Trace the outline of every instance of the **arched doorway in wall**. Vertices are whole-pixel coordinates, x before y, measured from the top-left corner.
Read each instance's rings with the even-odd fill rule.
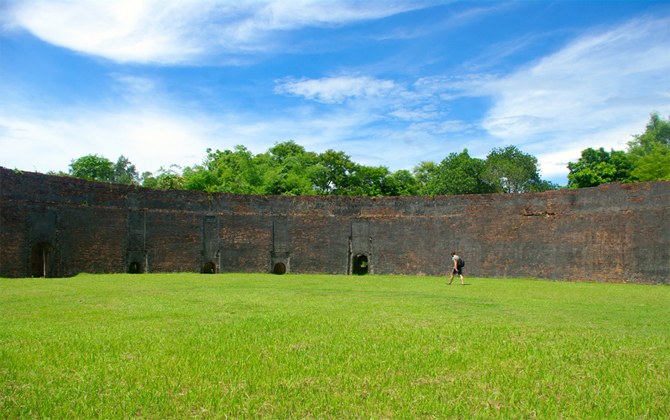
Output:
[[[132,261],[129,266],[128,273],[135,274],[142,273],[142,267],[140,262],[138,261]]]
[[[353,263],[353,274],[358,275],[364,275],[368,273],[368,259],[366,255],[362,254],[357,254],[359,255],[354,256]]]
[[[49,244],[45,243],[38,243],[33,246],[31,251],[30,268],[30,273],[31,277],[47,277],[49,272],[49,266],[48,268],[50,254],[52,253],[52,248]]]
[[[286,273],[286,267],[284,263],[279,262],[277,263],[276,263],[273,269],[274,274],[277,274],[282,275]]]
[[[207,274],[214,274],[216,271],[216,266],[212,261],[208,261],[210,262],[205,263],[202,273]]]

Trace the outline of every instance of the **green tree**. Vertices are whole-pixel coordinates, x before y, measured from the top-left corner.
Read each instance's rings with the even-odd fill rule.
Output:
[[[202,165],[195,165],[193,166],[184,168],[182,175],[184,182],[184,189],[189,190],[197,190],[211,193],[216,192],[219,185],[219,181],[215,172]]]
[[[495,148],[491,150],[486,159],[486,169],[482,175],[485,182],[489,184],[493,191],[501,193],[524,193],[545,191],[551,189],[557,189],[549,182],[541,180],[537,164],[537,158],[529,154],[524,153],[515,146],[510,145],[503,148]]]
[[[152,188],[167,189],[184,189],[184,179],[180,173],[181,167],[174,164],[167,168],[162,167],[156,172],[155,181],[155,186]]]
[[[201,164],[198,164],[184,168],[182,172],[182,176],[184,180],[184,189],[189,190],[197,190],[212,193],[217,191],[220,183],[217,174],[215,160],[223,153],[218,150],[213,153],[211,148],[206,149],[206,150],[206,155]]]
[[[299,159],[293,157],[285,160],[284,164],[278,167],[275,167],[265,172],[264,177],[264,193],[274,195],[306,195],[315,194],[310,174],[310,168],[304,166]]]
[[[72,159],[70,166],[69,174],[74,177],[95,181],[112,182],[114,177],[114,167],[113,163],[104,157],[95,154],[82,157],[76,160]]]
[[[391,174],[388,168],[383,166],[375,167],[355,164],[352,173],[351,180],[351,184],[349,188],[346,192],[347,195],[360,196],[385,196],[391,194],[391,189],[387,179]]]
[[[569,188],[580,188],[597,186],[603,183],[612,182],[634,182],[638,179],[632,175],[633,165],[633,159],[625,152],[612,150],[608,152],[602,147],[597,150],[590,148],[583,150],[581,154],[581,158],[575,163],[571,162],[567,164],[570,171],[568,175],[569,180],[568,185]]]
[[[643,134],[633,135],[634,140],[628,142],[628,153],[633,163],[634,168],[630,174],[639,181],[644,181],[665,180],[670,179],[670,117],[666,120],[662,119],[656,111],[650,115],[650,119]]]
[[[666,147],[660,144],[654,144],[650,153],[635,158],[634,162],[635,167],[630,174],[639,181],[641,182],[661,180],[670,180],[670,147]]]
[[[278,141],[273,147],[271,147],[268,151],[274,162],[282,163],[289,158],[296,158],[307,163],[311,164],[315,163],[316,154],[312,152],[306,152],[304,147],[295,143],[292,139],[288,141],[279,143]]]
[[[144,171],[139,178],[139,182],[141,186],[149,188],[157,188],[157,181],[152,172],[148,171]]]
[[[316,161],[316,166],[312,174],[312,181],[318,194],[325,195],[349,195],[355,184],[354,175],[356,168],[356,164],[350,160],[350,156],[341,151],[339,152],[330,149],[319,155]]]
[[[424,188],[421,189],[423,193],[429,195],[449,195],[472,194],[479,194],[495,192],[494,188],[483,180],[483,174],[487,168],[485,160],[470,157],[466,148],[460,153],[452,153],[443,160],[440,164],[436,166],[434,171]]]
[[[423,161],[414,166],[412,172],[417,184],[417,195],[431,195],[432,181],[437,175],[437,171],[438,165],[431,161]]]
[[[262,170],[264,181],[264,190],[266,194],[281,195],[307,195],[316,193],[313,181],[313,175],[317,158],[316,154],[312,152],[306,152],[303,147],[291,140],[286,142],[277,143],[265,154],[257,155],[256,160],[257,164]]]
[[[670,116],[667,121],[660,117],[658,112],[653,112],[647,125],[644,133],[637,135],[633,135],[634,140],[628,141],[628,153],[639,156],[644,156],[652,154],[659,146],[662,148],[670,148]]]
[[[409,170],[399,170],[394,173],[386,177],[385,184],[385,188],[388,193],[385,195],[394,196],[413,196],[419,194],[419,183]]]
[[[114,183],[131,184],[137,184],[139,181],[139,176],[135,167],[129,160],[129,159],[121,155],[114,166],[112,179]]]
[[[222,152],[217,150],[215,159],[212,163],[216,168],[217,177],[219,181],[218,192],[225,192],[245,194],[264,194],[263,176],[262,172],[257,166],[252,153],[245,147],[241,145],[234,146],[234,151],[226,150]]]

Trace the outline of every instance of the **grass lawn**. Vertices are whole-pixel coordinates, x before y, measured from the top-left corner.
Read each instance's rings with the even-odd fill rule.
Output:
[[[551,282],[526,279],[466,279],[467,286],[445,285],[444,279],[423,277],[235,274],[213,275],[189,274],[85,275],[63,279],[0,279],[0,418],[289,418],[293,419],[472,418],[670,419],[670,286]]]

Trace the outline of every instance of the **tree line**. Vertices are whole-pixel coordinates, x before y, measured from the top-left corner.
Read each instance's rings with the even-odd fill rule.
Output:
[[[174,165],[159,168],[156,172],[145,172],[140,175],[127,157],[120,156],[116,163],[96,154],[73,159],[69,166],[69,171],[49,174],[75,177],[99,181],[139,185],[150,188],[196,190],[212,193],[223,192],[245,194],[298,195],[401,196],[539,192],[563,188],[540,178],[537,158],[512,146],[492,149],[485,159],[472,158],[466,149],[459,153],[451,153],[440,162],[423,161],[410,170],[390,171],[386,166],[367,166],[356,163],[343,151],[328,150],[322,153],[309,152],[302,146],[292,140],[276,144],[266,152],[255,155],[241,144],[230,150],[207,150],[203,163],[185,167]],[[626,151],[584,149],[578,162],[569,162],[568,189],[594,186],[608,182],[631,182],[670,179],[670,118],[664,120],[653,112],[644,133],[633,136]]]
[[[658,112],[653,112],[643,134],[632,135],[633,139],[627,143],[627,151],[617,151],[613,149],[609,152],[602,148],[597,149],[589,148],[582,151],[580,159],[576,162],[569,162],[568,188],[579,188],[590,187],[610,182],[621,182],[628,183],[670,179],[670,117],[666,120],[660,117]]]

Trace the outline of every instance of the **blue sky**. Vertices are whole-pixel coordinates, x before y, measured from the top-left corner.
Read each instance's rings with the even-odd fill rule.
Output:
[[[255,153],[264,152],[275,143],[292,140],[312,151],[343,150],[358,163],[407,170],[423,160],[440,161],[450,153],[467,149],[472,156],[484,158],[492,148],[511,144],[538,157],[543,178],[565,185],[568,161],[576,161],[585,147],[624,149],[630,135],[642,132],[652,110],[670,116],[670,1],[480,1],[172,1],[168,0],[0,1],[0,166],[31,171],[67,170],[71,159],[96,152],[114,161],[122,154],[129,158],[141,172],[175,164],[186,166],[201,162],[207,148],[226,150],[242,143]]]

